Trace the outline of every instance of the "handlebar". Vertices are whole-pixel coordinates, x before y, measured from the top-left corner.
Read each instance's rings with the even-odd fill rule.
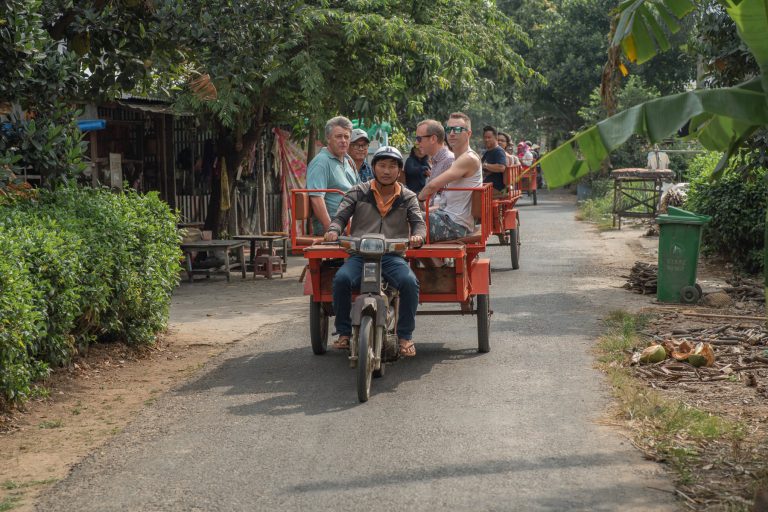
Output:
[[[333,242],[322,242],[325,244],[339,245],[351,253],[370,254],[403,253],[410,247],[410,239],[396,238],[388,239],[380,236],[360,237],[356,237],[341,235]]]

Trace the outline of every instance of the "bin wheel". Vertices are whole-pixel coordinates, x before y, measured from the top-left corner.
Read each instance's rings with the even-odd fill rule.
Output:
[[[533,205],[537,205],[537,192],[535,189],[532,194],[533,196]]]
[[[680,299],[682,303],[689,304],[693,304],[699,301],[701,294],[700,289],[695,286],[686,286],[681,289],[680,294]]]
[[[329,318],[325,311],[321,302],[314,301],[312,296],[310,296],[310,332],[311,344],[314,354],[319,355],[325,354],[327,350]]]
[[[697,290],[698,290],[700,298],[704,296],[703,290],[701,286],[697,283],[694,284],[694,285]]]
[[[478,352],[482,353],[486,353],[490,351],[490,321],[489,298],[488,294],[480,294],[476,296],[477,302],[477,311],[478,343]]]

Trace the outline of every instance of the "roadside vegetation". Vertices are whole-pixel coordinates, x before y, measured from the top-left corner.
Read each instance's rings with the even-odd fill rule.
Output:
[[[752,274],[763,271],[763,255],[765,224],[765,213],[768,206],[768,186],[766,182],[766,168],[761,166],[745,166],[743,162],[736,161],[730,164],[729,171],[718,180],[713,182],[711,176],[721,156],[714,152],[708,152],[697,157],[692,161],[688,171],[688,178],[691,184],[685,207],[693,212],[711,216],[712,220],[703,232],[703,249],[705,253],[723,257],[732,262],[737,269]]]
[[[602,231],[611,229],[613,225],[612,215],[613,207],[613,181],[606,179],[591,180],[589,197],[583,201],[579,202],[576,215],[576,219],[580,221],[584,221],[596,224],[597,228]]]
[[[34,382],[48,375],[51,367],[66,364],[77,351],[96,341],[120,340],[135,345],[153,343],[156,333],[166,328],[171,292],[178,282],[180,254],[175,215],[156,194],[142,195],[132,192],[119,193],[75,187],[60,187],[53,191],[43,190],[3,196],[0,200],[0,247],[4,248],[0,265],[0,404],[20,404],[35,396],[44,397],[48,390]]]
[[[677,496],[687,508],[697,510],[751,511],[751,499],[757,489],[768,489],[768,475],[763,458],[768,450],[768,440],[760,438],[766,433],[755,432],[750,426],[728,414],[694,405],[697,400],[696,395],[682,395],[650,385],[636,376],[630,364],[631,354],[647,345],[647,336],[641,334],[653,317],[649,315],[634,314],[618,311],[609,315],[605,322],[605,331],[597,344],[598,366],[607,376],[617,401],[616,418],[630,431],[630,441],[650,459],[667,464],[671,471]],[[762,469],[752,472],[752,465]]]

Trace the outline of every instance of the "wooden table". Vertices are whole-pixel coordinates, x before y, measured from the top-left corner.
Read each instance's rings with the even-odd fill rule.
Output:
[[[186,269],[189,281],[192,282],[194,274],[203,274],[207,275],[214,274],[225,273],[228,282],[230,279],[230,271],[234,268],[240,267],[243,279],[246,279],[246,266],[244,253],[245,241],[239,240],[201,240],[181,244],[181,249],[185,253],[186,261]],[[192,252],[213,251],[216,250],[224,251],[225,257],[225,261],[223,267],[208,269],[194,269],[192,265]],[[230,252],[236,249],[238,250],[239,259],[239,263],[230,264]]]
[[[281,235],[237,235],[232,238],[239,240],[250,241],[250,264],[253,265],[256,254],[256,242],[266,242],[270,255],[272,252],[273,246],[275,242],[282,242],[282,262],[283,272],[287,271],[287,243],[288,237]]]

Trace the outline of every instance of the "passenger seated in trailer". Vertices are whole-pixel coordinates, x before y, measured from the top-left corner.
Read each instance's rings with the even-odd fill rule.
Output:
[[[471,135],[471,119],[461,111],[451,114],[446,124],[445,131],[456,159],[450,167],[434,179],[430,179],[417,197],[422,201],[444,188],[474,188],[482,186],[482,165],[479,156],[468,146]],[[457,239],[473,234],[475,227],[475,222],[472,212],[472,191],[442,190],[435,209],[430,208],[429,217],[429,241],[434,242]],[[423,151],[432,157],[442,148],[442,141],[434,140],[427,128],[437,121],[427,120],[418,125],[416,133],[421,138]]]
[[[506,188],[504,181],[504,174],[508,161],[507,156],[503,148],[498,144],[498,133],[494,127],[490,126],[486,126],[483,130],[483,139],[486,150],[483,154],[481,161],[483,167],[484,183],[491,183],[494,189],[494,196],[499,196]]]
[[[384,146],[376,151],[372,159],[374,180],[354,186],[344,197],[325,235],[325,241],[336,241],[351,218],[350,236],[360,237],[370,233],[380,233],[389,238],[410,238],[411,247],[421,247],[426,233],[426,226],[415,193],[398,183],[398,177],[403,169],[404,161],[400,151],[391,146]],[[412,337],[419,297],[419,283],[405,258],[398,254],[385,254],[382,260],[382,275],[387,282],[399,290],[399,303],[397,331],[400,356],[411,357],[416,353]],[[335,326],[340,338],[332,345],[338,349],[348,349],[352,330],[351,319],[352,291],[359,289],[363,265],[363,256],[351,255],[337,272],[333,281],[333,308],[335,312]]]
[[[327,121],[325,128],[326,147],[322,148],[310,163],[307,169],[306,189],[338,189],[345,192],[360,182],[360,178],[354,168],[351,159],[347,154],[350,146],[350,142],[353,126],[350,120],[342,116],[337,116]],[[314,216],[312,224],[312,230],[314,234],[321,235],[327,230],[333,215],[336,211],[341,201],[341,195],[337,193],[310,192],[310,200]]]

